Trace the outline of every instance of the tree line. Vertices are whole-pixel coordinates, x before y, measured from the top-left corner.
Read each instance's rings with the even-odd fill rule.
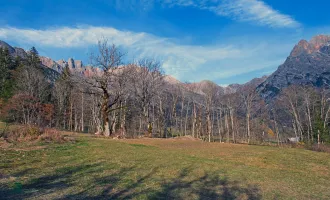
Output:
[[[310,143],[323,142],[330,142],[329,122],[330,102],[330,92],[329,87],[318,88],[306,85],[302,86],[293,85],[285,89],[273,100],[266,102],[261,98],[255,90],[256,86],[247,84],[242,86],[235,92],[227,94],[217,85],[208,81],[204,86],[188,83],[172,83],[168,82],[159,62],[149,58],[124,63],[125,55],[118,46],[111,44],[106,40],[98,41],[98,51],[90,55],[91,66],[98,68],[102,72],[88,77],[66,68],[54,79],[49,76],[49,69],[42,66],[36,49],[32,48],[24,58],[12,57],[7,49],[0,49],[0,111],[2,120],[15,123],[30,124],[46,127],[52,127],[63,130],[91,133],[112,137],[135,138],[143,136],[169,138],[167,137],[186,136],[202,139],[209,142],[256,143],[284,143],[290,138],[299,138],[298,140]]]

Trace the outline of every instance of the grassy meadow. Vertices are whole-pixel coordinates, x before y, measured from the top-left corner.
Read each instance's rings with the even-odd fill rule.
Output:
[[[10,144],[0,141],[0,199],[330,199],[330,155],[326,153],[315,152],[302,149],[268,147],[262,146],[209,143],[187,139],[151,139],[117,140],[102,138],[81,134],[68,134],[68,137],[74,138],[76,142],[69,142],[61,144],[34,143],[26,144]]]

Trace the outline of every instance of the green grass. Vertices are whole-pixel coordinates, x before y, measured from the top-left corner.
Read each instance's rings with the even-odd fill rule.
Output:
[[[0,199],[330,199],[330,155],[301,149],[295,149],[240,145],[233,145],[213,143],[205,143],[197,141],[166,139],[114,140],[101,138],[87,137],[83,135],[77,135],[77,142],[62,144],[47,144],[38,148],[33,146],[8,146],[0,148]]]

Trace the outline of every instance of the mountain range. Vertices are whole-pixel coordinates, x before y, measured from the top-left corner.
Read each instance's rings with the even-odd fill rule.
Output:
[[[257,91],[264,99],[269,100],[275,97],[284,88],[292,84],[305,85],[312,85],[318,87],[326,85],[330,85],[330,36],[323,35],[319,35],[312,38],[309,42],[305,40],[301,40],[293,49],[283,64],[279,66],[275,72],[269,76],[264,76],[260,78],[255,78],[244,84],[231,84],[226,87],[216,86],[225,94],[234,93],[247,86],[251,88],[256,88]],[[55,61],[48,57],[40,56],[42,66],[50,71],[53,76],[56,76],[55,73],[61,74],[66,66],[72,71],[79,73],[87,77],[90,76],[101,73],[100,69],[89,66],[85,66],[81,60],[75,60],[71,57],[66,61],[62,59],[62,60]],[[0,41],[0,47],[7,48],[12,56],[18,56],[24,58],[27,54],[25,50],[21,48],[11,46],[4,41]],[[211,84],[216,84],[210,81],[204,80],[204,81],[193,83],[187,83],[192,87],[197,88],[196,92],[202,94],[202,91]],[[184,84],[168,74],[165,78],[166,82],[173,85],[178,84]]]

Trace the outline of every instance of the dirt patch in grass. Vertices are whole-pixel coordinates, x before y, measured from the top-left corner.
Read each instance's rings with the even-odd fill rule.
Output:
[[[0,148],[4,150],[8,150],[23,151],[29,151],[45,149],[47,147],[46,145],[42,145],[38,144],[40,142],[26,142],[23,144],[16,144],[10,143],[2,139],[0,139]]]
[[[191,136],[180,136],[178,137],[170,138],[167,140],[181,140],[196,141],[201,141],[201,139],[195,138]]]
[[[11,144],[7,142],[2,138],[0,138],[0,148],[8,148],[12,145]]]
[[[28,146],[30,147],[20,148],[16,148],[14,147],[9,149],[12,149],[18,151],[28,151],[39,150],[44,149],[47,147],[45,146]]]

